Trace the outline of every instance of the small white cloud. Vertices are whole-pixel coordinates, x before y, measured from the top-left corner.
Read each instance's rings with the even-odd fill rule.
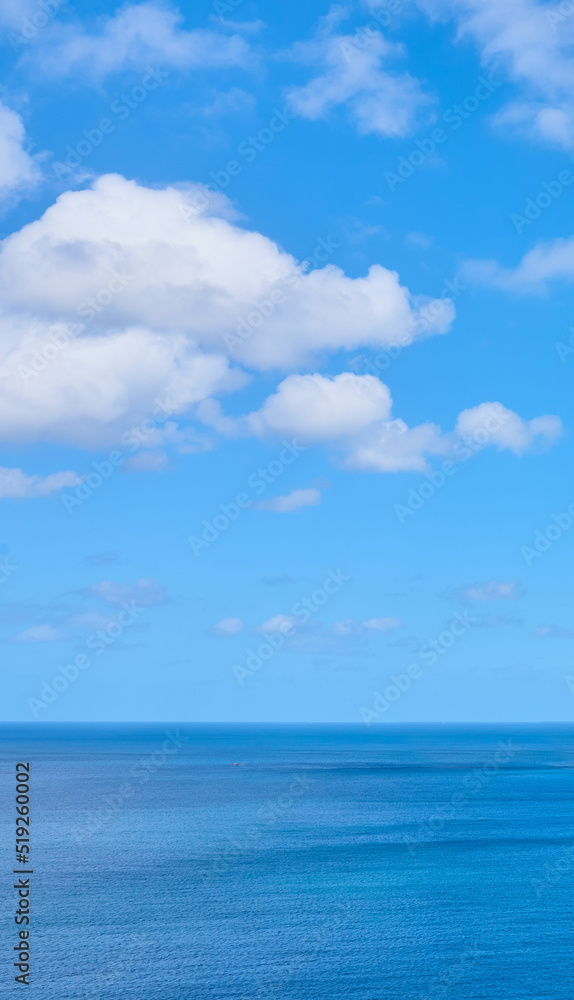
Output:
[[[432,238],[421,232],[410,232],[405,238],[405,243],[407,247],[417,247],[426,250],[432,246]]]
[[[463,278],[478,285],[496,287],[503,290],[526,294],[538,294],[543,293],[549,281],[560,280],[571,283],[574,279],[574,236],[539,243],[524,255],[519,264],[513,268],[502,267],[494,260],[471,260],[466,262],[462,269]]]
[[[313,488],[297,489],[286,495],[276,497],[266,501],[257,504],[258,509],[267,510],[279,513],[289,513],[306,506],[313,506],[321,503],[322,496],[320,490]]]
[[[490,601],[510,600],[513,601],[522,598],[524,593],[518,580],[502,581],[492,580],[486,582],[463,586],[459,588],[451,595],[453,598],[479,602]]]
[[[357,375],[345,372],[332,378],[318,374],[289,376],[281,382],[275,394],[269,396],[260,410],[249,415],[246,419],[248,425],[254,433],[294,434],[301,440],[314,442],[335,440],[347,435],[355,434],[369,426],[375,421],[388,418],[391,407],[391,397],[388,387],[371,375]]]
[[[367,620],[363,624],[367,631],[376,632],[388,632],[400,628],[402,623],[398,619],[391,617],[385,618],[375,618]]]
[[[233,113],[240,114],[253,111],[255,109],[256,101],[255,97],[251,94],[238,87],[232,87],[229,91],[214,93],[211,104],[203,106],[200,110],[201,115],[205,117],[218,117]]]
[[[124,471],[133,473],[138,472],[160,472],[169,467],[169,458],[166,452],[157,450],[153,451],[145,450],[127,459],[123,467]]]
[[[70,471],[55,473],[48,476],[28,475],[18,468],[2,468],[0,470],[0,499],[12,499],[35,498],[48,496],[66,487],[73,487],[79,485],[83,480],[75,473]]]
[[[294,60],[319,68],[319,74],[304,86],[294,87],[288,92],[288,101],[292,110],[302,117],[312,120],[324,119],[335,107],[344,106],[361,134],[377,134],[394,138],[404,137],[412,130],[420,109],[431,102],[431,98],[424,93],[419,82],[407,73],[397,74],[390,69],[390,64],[404,55],[404,47],[388,41],[381,32],[376,30],[362,36],[338,34],[336,30],[337,24],[346,17],[347,12],[342,6],[332,7],[329,14],[320,21],[318,31],[312,41],[296,43],[288,54]]]
[[[141,578],[133,584],[118,583],[111,580],[100,581],[79,592],[86,596],[99,598],[110,604],[121,604],[127,601],[135,601],[136,605],[142,605],[148,607],[164,605],[169,599],[166,589],[154,578]]]
[[[364,621],[351,618],[336,622],[332,625],[332,631],[334,635],[343,636],[358,636],[368,634],[380,634],[393,631],[401,627],[402,623],[397,619],[392,617],[386,618],[375,618]]]
[[[484,437],[484,444],[496,445],[500,450],[508,449],[519,455],[539,443],[551,445],[565,433],[560,419],[553,415],[545,415],[526,421],[499,403],[483,403],[475,407],[465,410],[459,416],[456,427],[456,433],[463,440],[472,440],[476,445],[481,445],[480,431]]]
[[[65,637],[56,629],[49,625],[36,625],[24,631],[15,637],[14,641],[23,643],[50,642],[61,640]]]
[[[219,69],[229,66],[248,67],[250,58],[250,50],[243,38],[236,34],[230,35],[204,29],[184,30],[181,26],[184,17],[174,8],[166,4],[146,2],[124,5],[111,16],[100,20],[101,30],[92,34],[82,28],[74,29],[53,25],[51,30],[27,58],[46,74],[58,77],[73,75],[85,82],[99,83],[109,75],[129,69],[147,71],[148,78],[158,68],[164,79],[168,77],[167,68],[181,71],[197,69]]]
[[[240,618],[230,617],[220,621],[209,630],[210,635],[222,637],[229,637],[239,634],[244,628],[244,623]]]
[[[257,631],[263,634],[267,634],[275,632],[280,632],[287,633],[297,625],[298,621],[297,617],[279,614],[263,623],[257,627]]]
[[[518,627],[522,625],[522,620],[516,617],[511,617],[503,615],[492,614],[488,614],[474,620],[474,627],[495,628],[514,626]]]
[[[570,639],[574,638],[574,628],[565,628],[554,625],[539,625],[534,630],[535,637],[548,639],[555,638],[559,638]]]

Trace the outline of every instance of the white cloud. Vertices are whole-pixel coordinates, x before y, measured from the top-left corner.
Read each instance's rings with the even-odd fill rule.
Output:
[[[245,379],[233,373],[226,358],[221,355],[201,353],[180,334],[162,335],[140,327],[129,327],[122,330],[92,331],[74,335],[71,324],[50,323],[23,317],[0,317],[0,439],[11,441],[56,440],[91,448],[117,444],[121,434],[128,432],[154,413],[157,417],[155,432],[147,431],[142,438],[146,446],[159,445],[170,432],[171,423],[166,423],[165,405],[173,416],[192,410],[195,404],[213,392],[225,391],[243,384]]]
[[[127,459],[123,467],[124,471],[129,472],[161,472],[169,467],[169,457],[165,451],[157,450],[152,451],[142,451],[135,455]]]
[[[212,627],[209,631],[211,635],[222,637],[228,637],[239,634],[244,628],[244,622],[239,618],[230,617],[222,620]]]
[[[4,200],[11,196],[16,196],[24,193],[35,186],[40,180],[41,173],[36,160],[26,150],[26,135],[24,126],[21,116],[0,101],[0,199]]]
[[[5,310],[0,322],[0,441],[61,441],[89,448],[135,445],[149,452],[134,465],[158,467],[166,444],[187,452],[209,449],[216,434],[292,435],[304,443],[331,443],[347,468],[382,472],[427,471],[429,456],[449,454],[458,440],[477,434],[491,409],[501,415],[500,426],[489,429],[485,442],[520,453],[540,440],[551,442],[562,432],[558,418],[546,416],[526,421],[497,403],[481,405],[461,413],[455,432],[445,434],[432,422],[409,428],[402,419],[392,419],[390,390],[375,377],[344,372],[332,378],[318,374],[289,374],[258,410],[238,420],[225,416],[215,396],[243,387],[249,379],[224,353],[230,347],[237,361],[255,369],[298,368],[331,352],[393,343],[401,333],[403,342],[447,330],[453,317],[453,303],[412,298],[395,273],[375,264],[366,277],[351,279],[333,265],[309,272],[264,235],[237,226],[226,199],[209,195],[200,187],[147,189],[116,175],[107,175],[87,190],[66,192],[41,218],[4,240],[0,252],[0,292]],[[177,423],[196,417],[210,429],[207,435]],[[284,508],[302,498],[277,498]]]
[[[16,636],[13,641],[18,642],[49,642],[61,640],[65,636],[52,626],[47,624],[33,626],[24,631]]]
[[[451,596],[458,599],[483,602],[488,601],[492,601],[509,600],[514,601],[522,597],[524,593],[518,581],[516,580],[504,581],[492,580],[485,582],[462,586],[455,591]]]
[[[507,132],[509,128],[550,145],[570,149],[574,148],[574,65],[570,56],[574,39],[574,20],[573,16],[557,17],[561,5],[541,3],[530,0],[417,0],[420,7],[437,16],[452,15],[458,20],[460,38],[472,37],[480,49],[483,63],[493,68],[498,76],[503,73],[522,90],[520,96],[505,106],[497,117],[498,124]]]
[[[126,69],[145,70],[149,65],[180,70],[199,69],[220,69],[227,66],[248,66],[251,57],[248,47],[243,38],[236,34],[231,36],[205,29],[184,30],[181,26],[184,19],[176,9],[165,4],[149,2],[122,6],[111,16],[100,20],[100,30],[91,34],[84,29],[69,25],[52,25],[50,31],[44,31],[40,41],[26,57],[49,77],[75,75],[83,81],[99,82],[109,75]]]
[[[561,421],[558,417],[551,415],[540,416],[531,420],[524,420],[512,411],[496,403],[484,403],[464,411],[459,416],[456,427],[457,435],[463,440],[471,439],[480,445],[480,439],[476,432],[483,430],[486,438],[485,443],[496,446],[501,450],[508,449],[518,455],[538,444],[551,445],[563,435],[564,431]],[[494,411],[496,415],[495,423],[488,423]]]
[[[287,495],[279,496],[257,504],[258,509],[267,510],[279,513],[289,513],[306,506],[313,506],[321,503],[321,493],[317,488],[295,489]]]
[[[542,292],[551,280],[561,280],[569,282],[574,281],[574,237],[567,237],[540,243],[525,254],[516,268],[504,268],[492,260],[471,260],[464,265],[463,273],[467,279],[481,285],[496,287],[509,291],[534,294]]]
[[[70,471],[55,473],[44,477],[37,475],[28,475],[18,468],[2,468],[0,470],[0,499],[16,499],[44,497],[59,491],[63,488],[77,486],[83,481],[76,473]]]
[[[401,627],[401,622],[397,619],[390,617],[380,619],[382,618],[376,618],[370,619],[362,623],[365,629],[370,632],[385,632],[394,630]]]
[[[333,7],[330,13],[321,20],[313,41],[297,43],[289,52],[290,57],[305,64],[319,67],[319,74],[304,86],[291,88],[288,94],[288,101],[292,110],[302,117],[312,120],[324,119],[336,107],[345,106],[361,134],[373,133],[396,138],[403,137],[413,129],[420,108],[428,104],[431,99],[423,91],[419,82],[407,73],[395,74],[388,66],[404,55],[404,48],[387,40],[379,30],[372,29],[361,35],[346,35],[336,33],[337,24],[347,16],[343,7]]]
[[[245,385],[246,376],[231,367],[225,352],[230,344],[235,361],[257,369],[297,367],[319,354],[366,345],[383,347],[403,335],[407,342],[449,329],[454,313],[452,303],[412,298],[395,273],[375,264],[366,277],[351,279],[333,265],[309,272],[262,234],[247,231],[221,215],[231,211],[225,199],[208,196],[201,187],[146,189],[115,174],[99,178],[89,190],[65,192],[40,218],[4,240],[0,252],[0,287],[5,313],[0,319],[0,439],[64,441],[93,448],[116,444],[120,433],[150,415],[168,392],[172,415],[190,414],[201,400]],[[151,445],[161,446],[167,426],[161,425]],[[367,399],[357,410],[375,405]]]
[[[160,606],[166,603],[169,599],[167,592],[163,586],[154,578],[141,578],[133,584],[116,582],[111,580],[100,581],[78,592],[87,597],[98,598],[111,605],[120,605],[127,601],[133,601],[137,604],[146,607]]]
[[[266,621],[257,627],[257,631],[263,634],[267,634],[275,632],[279,632],[288,633],[291,629],[296,628],[299,624],[299,620],[295,617],[282,614],[279,614]]]
[[[31,0],[0,0],[0,24],[13,28],[20,28],[24,19],[34,13],[37,6],[37,1]]]
[[[360,345],[385,346],[404,334],[408,343],[419,337],[448,331],[455,313],[451,302],[413,298],[399,283],[397,274],[375,264],[364,278],[351,279],[333,265],[305,273],[305,268],[263,235],[240,228],[220,215],[229,208],[224,197],[214,198],[197,185],[184,189],[147,189],[114,174],[99,178],[89,190],[63,193],[41,218],[5,240],[0,257],[0,288],[10,307],[47,318],[72,321],[87,318],[93,328],[139,325],[164,335],[167,329],[181,333],[206,349],[225,350],[228,343],[235,359],[255,368],[293,367],[323,350],[353,349]],[[330,255],[319,247],[325,260]]]
[[[364,621],[360,621],[356,619],[348,619],[337,622],[336,621],[332,627],[333,634],[342,636],[351,635],[382,634],[399,629],[402,624],[398,619],[391,617],[385,618],[375,618]]]
[[[391,407],[391,397],[387,386],[371,375],[357,375],[346,372],[331,378],[318,374],[288,376],[278,387],[277,392],[266,400],[262,408],[246,418],[249,427],[253,433],[262,435],[269,432],[280,435],[293,434],[303,441],[326,441],[338,439],[345,435],[356,434],[376,421],[388,418]]]
[[[522,627],[522,620],[517,617],[511,617],[503,615],[492,614],[488,614],[474,619],[474,627],[493,628],[516,627]]]
[[[456,446],[471,440],[475,452],[487,445],[513,450],[517,455],[539,443],[551,444],[563,434],[562,422],[556,416],[543,416],[526,421],[499,403],[485,403],[462,412],[458,418],[455,431],[444,435],[439,426],[428,423],[411,428],[401,419],[391,419],[392,400],[387,386],[371,375],[356,375],[347,372],[333,377],[317,374],[288,376],[258,410],[239,421],[239,425],[262,437],[271,434],[278,436],[291,435],[308,444],[330,442],[342,453],[344,465],[350,469],[382,472],[425,471],[429,468],[428,457],[435,455],[456,455]]]
[[[565,628],[554,625],[539,625],[534,630],[534,635],[538,638],[548,639],[557,638],[563,638],[570,639],[574,638],[574,628]]]
[[[409,247],[417,247],[424,250],[428,250],[432,246],[433,242],[432,238],[424,233],[416,231],[408,234],[405,238],[405,245]]]
[[[373,471],[382,473],[405,472],[423,472],[429,469],[428,456],[444,455],[450,452],[453,445],[452,436],[442,435],[440,427],[430,422],[410,429],[404,421],[398,419],[375,424],[361,436],[349,444],[344,463],[347,468],[359,471]]]

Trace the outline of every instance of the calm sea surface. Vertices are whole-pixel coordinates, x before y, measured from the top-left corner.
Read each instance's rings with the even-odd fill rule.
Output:
[[[43,1000],[368,1000],[573,999],[574,989],[574,728],[269,727],[188,726],[3,726],[1,730],[0,832],[1,894],[0,998],[31,996]],[[30,760],[32,775],[32,988],[13,983],[14,909],[14,763]]]

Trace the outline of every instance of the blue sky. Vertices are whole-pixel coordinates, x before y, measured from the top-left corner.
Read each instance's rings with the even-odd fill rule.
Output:
[[[0,625],[4,720],[121,720],[362,722],[571,720],[574,709],[574,615],[571,598],[574,492],[571,484],[574,358],[572,202],[574,198],[574,8],[525,0],[422,0],[384,4],[126,3],[4,2],[0,4],[3,69],[0,116],[2,356],[0,360]]]

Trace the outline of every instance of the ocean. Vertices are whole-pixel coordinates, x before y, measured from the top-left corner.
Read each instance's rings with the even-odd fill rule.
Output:
[[[17,894],[15,869],[29,868],[30,996],[43,1000],[423,1000],[573,1000],[574,727],[252,726],[168,724],[143,726],[66,725],[2,726],[0,813],[2,968],[0,998],[28,996],[25,986],[14,981]],[[30,763],[30,860],[15,864],[15,763]]]

